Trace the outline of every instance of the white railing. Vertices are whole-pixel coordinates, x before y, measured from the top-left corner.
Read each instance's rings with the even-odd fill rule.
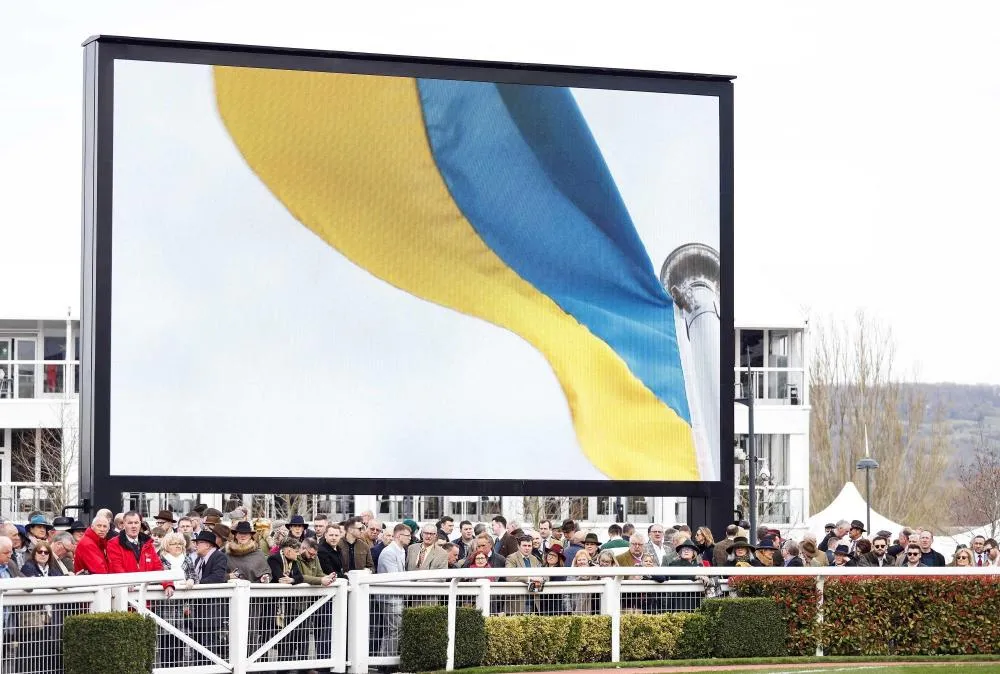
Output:
[[[244,580],[177,590],[169,600],[158,583],[177,577],[173,572],[0,580],[0,611],[5,626],[0,637],[0,674],[14,671],[53,674],[61,673],[61,625],[66,616],[87,612],[132,610],[154,618],[158,627],[156,674],[179,673],[203,674],[315,669],[342,672],[367,672],[370,666],[399,665],[399,629],[403,608],[422,605],[447,606],[447,669],[454,669],[455,623],[458,606],[475,607],[485,615],[535,613],[546,615],[605,615],[611,618],[611,663],[621,662],[620,639],[622,615],[629,612],[656,613],[694,611],[707,593],[699,575],[717,579],[708,585],[726,595],[726,576],[803,576],[813,578],[820,601],[817,621],[822,622],[822,593],[826,578],[841,576],[958,576],[995,575],[1000,568],[801,567],[797,568],[731,567],[590,567],[586,568],[533,568],[445,570],[384,574],[353,571],[328,587],[251,584]],[[541,592],[528,592],[527,578],[548,578]],[[664,582],[628,579],[635,575],[683,578]],[[564,580],[581,572],[589,580]]]

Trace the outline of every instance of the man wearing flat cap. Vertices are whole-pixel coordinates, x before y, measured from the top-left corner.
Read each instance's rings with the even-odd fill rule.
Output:
[[[852,555],[852,556],[857,554],[857,543],[863,536],[866,531],[864,523],[857,519],[852,521],[851,520],[848,536],[848,546]]]

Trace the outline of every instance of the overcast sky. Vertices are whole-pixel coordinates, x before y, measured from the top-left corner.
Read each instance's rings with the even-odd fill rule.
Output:
[[[1000,383],[1000,358],[994,357],[995,311],[983,298],[994,286],[997,161],[1000,145],[1000,86],[995,71],[1000,58],[994,3],[886,2],[849,10],[841,3],[740,3],[699,3],[696,8],[626,11],[623,4],[575,2],[570,13],[562,3],[504,2],[486,16],[464,3],[380,3],[368,10],[329,3],[53,2],[2,4],[0,20],[6,31],[0,46],[0,198],[0,263],[3,269],[0,316],[59,314],[78,303],[82,57],[79,43],[90,34],[102,33],[374,52],[736,74],[736,313],[739,322],[770,323],[812,314],[849,316],[861,307],[890,324],[899,343],[901,364],[921,379]]]

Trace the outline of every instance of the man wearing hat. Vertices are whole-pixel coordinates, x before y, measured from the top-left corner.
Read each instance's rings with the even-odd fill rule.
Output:
[[[196,549],[195,572],[195,583],[200,584],[210,584],[225,583],[228,578],[228,560],[226,555],[220,548],[216,534],[210,531],[202,530],[194,539]]]
[[[226,554],[219,548],[217,536],[211,531],[203,530],[198,533],[194,540],[196,548],[195,567],[195,583],[202,585],[226,583],[228,577],[228,560]],[[223,619],[223,609],[222,602],[229,600],[209,598],[191,600],[192,614],[198,621],[204,645],[215,654],[222,656],[221,630]]]
[[[856,554],[856,549],[857,541],[861,539],[866,531],[864,524],[858,519],[851,521],[848,536],[848,546],[852,556]]]
[[[155,517],[155,522],[157,527],[168,531],[174,531],[174,528],[176,521],[174,514],[168,510],[161,510]]]
[[[52,525],[53,529],[53,534],[61,532],[68,532],[73,522],[73,518],[69,517],[61,516],[53,519]]]
[[[262,552],[254,538],[254,531],[252,525],[247,520],[240,520],[232,531],[233,539],[225,544],[229,577],[245,579],[252,583],[270,583],[268,557]],[[268,576],[265,580],[261,578]]]
[[[70,526],[69,531],[73,538],[75,543],[79,544],[80,540],[84,537],[88,528],[84,523],[78,520],[74,520]]]
[[[849,567],[857,566],[857,563],[848,545],[846,544],[838,544],[834,551],[834,566]]]

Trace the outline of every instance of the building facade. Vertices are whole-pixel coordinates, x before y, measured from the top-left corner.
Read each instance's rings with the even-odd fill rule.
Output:
[[[78,502],[79,324],[73,319],[0,319],[0,516],[22,520],[32,509],[55,513]],[[135,509],[149,515],[164,507],[182,513],[202,502],[228,511],[241,503],[250,505],[254,514],[280,518],[291,510],[308,514],[327,513],[337,518],[371,510],[380,520],[397,521],[407,518],[430,522],[448,514],[457,520],[486,521],[498,513],[519,521],[575,519],[588,527],[602,528],[619,519],[641,525],[655,521],[670,524],[688,521],[684,498],[656,497],[519,497],[380,494],[376,495],[318,495],[304,496],[237,494],[132,494],[125,494],[120,509]],[[737,368],[733,375],[737,399],[753,391],[755,398],[755,435],[760,479],[757,484],[761,522],[791,529],[808,519],[809,483],[808,327],[803,323],[780,326],[745,324],[736,329]],[[734,504],[746,503],[749,489],[746,454],[749,419],[746,405],[736,404],[734,409],[737,479],[740,484]]]

